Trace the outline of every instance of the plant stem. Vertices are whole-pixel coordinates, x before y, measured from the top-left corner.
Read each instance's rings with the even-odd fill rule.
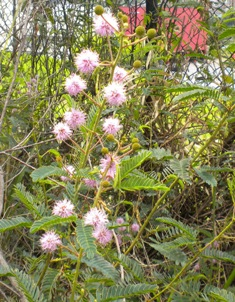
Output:
[[[70,300],[70,302],[74,302],[75,301],[74,298],[76,290],[78,277],[79,275],[80,268],[82,255],[83,253],[83,249],[81,248],[77,259],[77,263],[75,273],[73,282],[71,295]]]
[[[37,283],[37,286],[40,286],[42,281],[49,266],[51,258],[51,254],[50,252],[47,256],[46,262],[42,272]]]

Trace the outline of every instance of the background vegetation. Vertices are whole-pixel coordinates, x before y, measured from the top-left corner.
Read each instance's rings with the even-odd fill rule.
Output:
[[[1,77],[0,88],[0,214],[1,249],[0,258],[0,301],[125,301],[190,301],[235,301],[234,284],[235,275],[234,230],[235,177],[234,168],[235,107],[234,76],[235,29],[230,25],[234,23],[234,10],[221,7],[220,14],[212,17],[206,1],[185,3],[196,8],[202,15],[201,27],[207,34],[208,51],[204,53],[197,51],[178,52],[177,48],[180,42],[173,17],[169,26],[163,26],[170,16],[162,12],[164,5],[158,6],[157,33],[156,39],[134,46],[127,47],[120,58],[120,65],[130,71],[134,60],[142,60],[143,66],[128,85],[130,100],[127,106],[115,111],[122,121],[123,129],[120,140],[124,146],[128,144],[137,137],[142,148],[123,163],[121,173],[130,178],[138,177],[144,180],[148,179],[162,187],[158,190],[132,182],[130,191],[123,182],[114,184],[102,196],[112,218],[112,226],[116,231],[115,218],[124,217],[128,227],[135,221],[141,226],[139,232],[125,237],[119,248],[113,243],[104,248],[94,246],[90,232],[76,220],[42,220],[50,215],[51,201],[65,194],[77,205],[81,217],[86,212],[95,193],[82,188],[78,195],[74,182],[64,185],[58,184],[63,164],[70,163],[76,167],[79,179],[92,173],[79,168],[80,154],[65,143],[58,144],[52,133],[53,126],[74,101],[84,110],[88,110],[83,96],[73,100],[64,92],[64,81],[69,74],[76,71],[73,57],[84,48],[91,48],[99,52],[101,59],[106,60],[110,52],[105,39],[97,38],[92,29],[93,8],[96,3],[82,3],[70,1],[20,1],[12,5],[13,13],[12,22],[0,23],[5,33],[1,42],[0,65]],[[38,241],[41,233],[52,226],[58,228],[62,234],[71,231],[69,236],[78,235],[77,252],[80,246],[86,250],[88,257],[82,257],[80,275],[76,275],[77,254],[59,252],[51,261],[48,269],[48,256],[42,253]],[[88,93],[93,96],[107,81],[107,72],[101,68],[98,73],[88,79]],[[196,60],[198,78],[192,82],[185,72],[186,66]],[[97,147],[93,154],[94,165],[98,165],[101,150]],[[118,53],[119,41],[117,36],[112,41],[113,55]],[[108,2],[106,6],[117,13],[118,9],[117,3]],[[2,1],[2,16],[7,13],[7,4]],[[183,5],[177,1],[167,1],[172,6]],[[90,249],[96,249],[95,256],[89,256]],[[106,116],[111,112],[107,108],[102,115]],[[91,105],[87,113],[92,118]],[[133,165],[125,171],[125,166]],[[75,289],[76,295],[70,298]],[[80,231],[84,237],[79,238]]]

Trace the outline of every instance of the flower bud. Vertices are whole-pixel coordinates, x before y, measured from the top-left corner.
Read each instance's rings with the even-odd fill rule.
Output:
[[[106,137],[108,141],[113,142],[111,141],[115,141],[115,138],[113,134],[108,134]]]
[[[118,12],[117,16],[120,20],[123,16],[123,13],[122,12]]]
[[[141,148],[141,145],[138,143],[133,143],[132,145],[132,149],[135,150],[137,150]]]
[[[141,61],[139,60],[135,60],[133,64],[133,67],[136,69],[140,68],[142,65]]]
[[[150,40],[156,37],[156,33],[157,33],[155,29],[153,28],[149,29],[147,32],[147,36],[149,40]]]
[[[138,26],[137,28],[136,26],[135,32],[138,37],[141,38],[145,35],[145,28],[142,26]]]
[[[109,187],[110,186],[110,182],[107,180],[105,180],[101,182],[102,187]]]
[[[98,5],[96,7],[95,5],[94,11],[96,15],[101,15],[104,13],[104,9],[103,6],[99,5]]]
[[[132,143],[139,143],[139,139],[135,137],[135,138],[132,139]]]
[[[109,153],[109,149],[105,147],[104,146],[101,150],[101,153],[104,154],[104,155]]]
[[[128,23],[128,16],[127,15],[123,15],[122,18],[123,23]]]

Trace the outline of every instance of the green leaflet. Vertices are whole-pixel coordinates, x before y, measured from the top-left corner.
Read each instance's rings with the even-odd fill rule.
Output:
[[[12,271],[16,280],[21,291],[25,296],[26,297],[28,302],[46,302],[46,300],[43,295],[39,288],[36,285],[34,281],[30,276],[23,272],[21,271],[16,270]]]
[[[144,279],[144,272],[141,266],[138,262],[123,254],[121,254],[118,260],[125,269],[127,271],[137,280],[140,281]]]
[[[43,218],[39,220],[34,222],[30,229],[30,232],[33,233],[38,232],[36,231],[43,230],[48,229],[48,228],[58,224],[69,223],[78,221],[76,216],[71,216],[63,218],[58,216],[50,216],[48,217],[43,217]]]
[[[14,191],[14,195],[13,196],[20,200],[31,213],[41,217],[41,214],[36,203],[37,200],[36,200],[34,195],[27,191],[26,191],[25,187],[21,184],[17,184]]]
[[[58,167],[54,166],[43,166],[35,170],[31,173],[31,177],[33,181],[34,182],[38,182],[36,181],[42,180],[49,176],[55,175],[58,176],[62,176],[62,175],[66,176],[68,174],[64,170]]]
[[[186,225],[179,221],[176,221],[175,219],[167,217],[159,217],[161,218],[156,218],[156,222],[157,221],[171,225],[178,228],[179,229],[192,240],[196,240],[196,239],[198,232],[198,231]]]
[[[121,161],[120,166],[120,174],[121,180],[128,176],[129,173],[141,165],[144,161],[150,157],[152,153],[151,151],[143,150],[137,154],[137,155],[127,159]]]
[[[94,237],[92,235],[92,230],[93,230],[92,226],[85,226],[83,220],[79,219],[77,221],[76,233],[77,239],[82,249],[84,249],[85,252],[88,259],[90,259],[94,257],[96,253],[96,246]]]
[[[211,186],[215,187],[216,185],[217,187],[217,182],[215,178],[212,174],[208,173],[208,167],[201,167],[197,168],[194,168],[195,171],[200,178],[204,181]]]
[[[188,182],[190,182],[189,170],[190,164],[190,159],[186,158],[185,159],[177,160],[179,159],[174,159],[170,160],[169,166],[170,164],[171,169],[173,169],[174,173],[178,176],[184,180]]]
[[[137,296],[148,293],[153,292],[157,290],[157,285],[139,283],[141,284],[134,284],[128,285],[124,287],[117,285],[119,286],[104,287],[100,287],[97,292],[97,297],[98,301],[106,302],[107,301],[113,301],[117,299],[130,297]]]
[[[221,40],[225,38],[229,38],[235,36],[235,28],[229,28],[225,30],[219,35],[218,39],[219,37],[219,40]]]
[[[115,269],[115,267],[101,256],[97,254],[91,259],[89,259],[84,257],[82,258],[82,262],[87,264],[88,267],[90,267],[94,268],[99,271],[105,276],[116,282],[120,280],[120,276],[119,272]]]
[[[42,290],[44,294],[48,301],[51,299],[51,292],[56,286],[56,282],[58,278],[61,274],[60,270],[56,270],[56,269],[49,268],[46,273],[43,279],[42,286]]]
[[[225,252],[211,248],[207,248],[207,249],[203,251],[202,256],[206,258],[210,258],[227,262],[235,263],[235,256],[232,255],[227,252]]]
[[[157,244],[153,243],[148,244],[161,254],[170,260],[174,261],[177,265],[180,264],[183,266],[184,266],[187,261],[187,257],[185,253],[183,252],[178,248],[171,245],[167,243],[161,243]]]
[[[154,180],[149,178],[144,178],[137,176],[131,176],[131,177],[122,181],[120,185],[120,189],[123,189],[128,191],[143,190],[153,190],[157,191],[159,190],[163,191],[167,191],[170,189],[164,185],[160,183],[158,183]]]
[[[30,227],[32,225],[32,221],[26,218],[22,217],[15,217],[17,218],[5,219],[1,219],[0,222],[0,233],[3,232],[7,231],[20,227]]]

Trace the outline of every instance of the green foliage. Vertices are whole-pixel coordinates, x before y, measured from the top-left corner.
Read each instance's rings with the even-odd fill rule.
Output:
[[[77,217],[75,216],[64,217],[64,218],[57,216],[52,216],[48,217],[43,217],[43,218],[39,220],[34,222],[30,229],[31,234],[35,233],[40,230],[46,230],[56,225],[67,223],[75,222],[77,221]]]
[[[204,181],[209,185],[215,187],[217,186],[217,182],[214,176],[207,171],[210,170],[210,167],[208,167],[202,166],[204,167],[200,167],[198,168],[194,167],[194,170],[200,178]]]
[[[117,282],[120,280],[120,276],[119,272],[115,269],[113,265],[111,264],[101,256],[97,254],[95,254],[94,257],[90,258],[83,257],[82,260],[82,262],[87,264],[88,266],[93,268],[100,272],[105,276],[108,278],[109,278],[115,282]]]
[[[128,285],[124,287],[120,286],[121,285],[116,286],[106,287],[100,287],[98,292],[97,295],[98,300],[104,302],[109,301],[113,301],[117,299],[123,298],[134,297],[134,296],[143,294],[153,292],[157,290],[157,286],[156,285],[146,284],[135,284],[131,285]]]
[[[92,259],[95,256],[96,252],[96,247],[94,238],[92,235],[92,227],[90,226],[85,226],[83,221],[79,219],[77,221],[76,233],[77,239],[82,249],[84,249],[86,256],[88,259]]]
[[[129,272],[136,280],[141,281],[144,279],[144,273],[143,269],[139,263],[135,260],[123,254],[122,253],[119,257],[118,261],[119,261],[121,265],[125,268],[125,270]]]
[[[175,173],[178,176],[184,180],[188,182],[192,182],[190,180],[189,170],[190,166],[190,159],[186,158],[179,160],[178,159],[174,159],[170,160],[169,164],[171,168]]]
[[[120,185],[120,189],[123,189],[127,191],[146,190],[167,191],[169,190],[166,186],[160,183],[156,183],[155,180],[145,177],[147,178],[145,178],[134,175],[131,176],[131,177],[122,181]]]
[[[146,150],[142,150],[136,155],[128,159],[123,160],[121,161],[120,170],[121,180],[127,177],[130,173],[131,172],[138,167],[151,156],[152,153],[151,152]]]
[[[202,254],[203,257],[213,259],[224,261],[228,262],[235,263],[235,256],[227,252],[225,252],[211,248],[207,248]]]
[[[45,302],[45,299],[42,293],[38,287],[36,285],[34,281],[30,276],[23,272],[18,270],[14,270],[14,276],[17,281],[18,285],[20,289],[23,293],[25,297],[26,297],[28,302],[36,302],[34,301],[41,302]]]
[[[43,166],[35,170],[31,173],[31,175],[33,182],[36,182],[45,179],[46,177],[53,176],[66,176],[66,172],[62,169],[55,166]]]
[[[1,219],[0,222],[0,232],[3,232],[11,230],[22,227],[26,227],[28,228],[32,225],[32,221],[26,218],[22,217],[14,217],[16,218],[6,219]]]

